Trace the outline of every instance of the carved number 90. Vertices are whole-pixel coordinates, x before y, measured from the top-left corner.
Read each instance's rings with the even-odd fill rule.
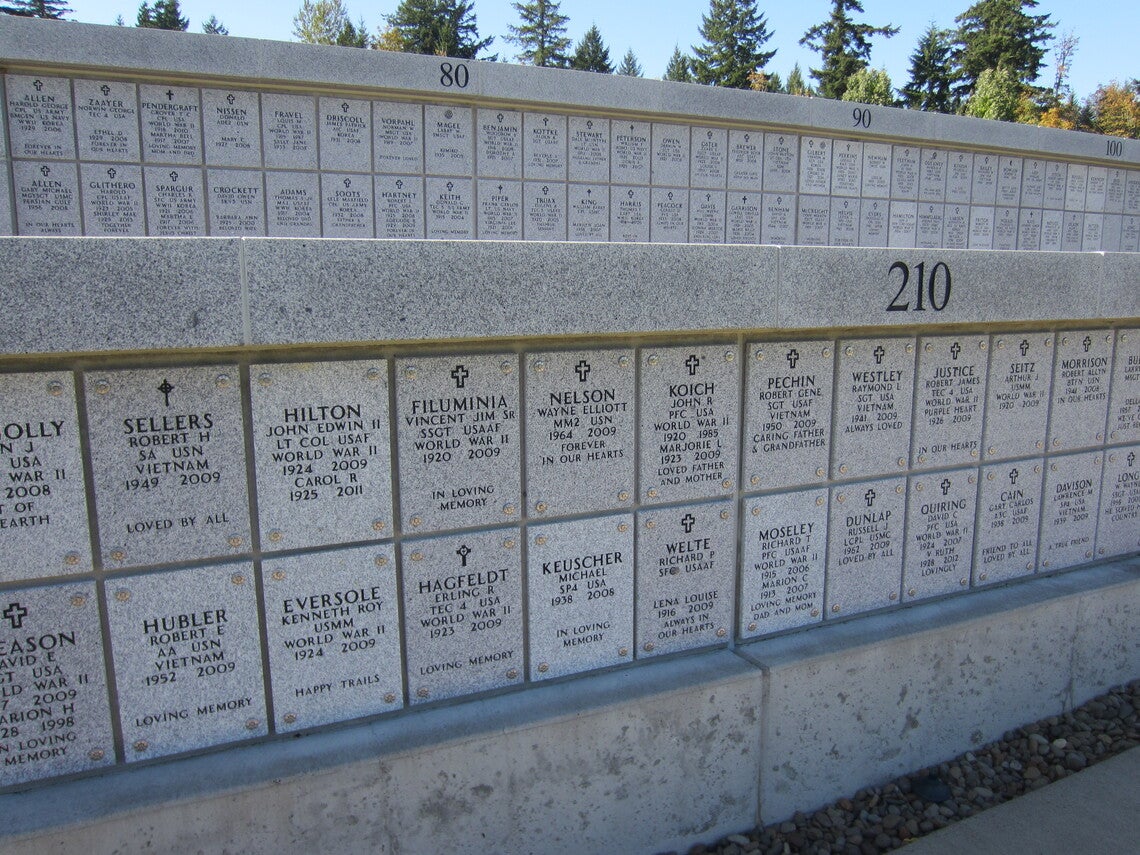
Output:
[[[869,108],[859,108],[857,107],[852,110],[853,127],[869,128],[871,124],[871,116]]]
[[[449,62],[442,62],[440,66],[441,75],[440,80],[440,84],[445,87],[449,87],[466,88],[469,82],[469,72],[467,66],[461,63],[453,64]]]
[[[929,278],[926,277],[925,262],[921,262],[914,268],[917,275],[915,294],[916,300],[912,308],[909,295],[903,296],[907,292],[911,270],[905,262],[896,261],[889,268],[889,274],[898,269],[902,274],[902,284],[886,311],[925,311],[924,297],[928,300],[931,308],[935,311],[941,311],[947,307],[951,293],[951,276],[948,266],[942,262],[936,263],[931,270]],[[940,288],[938,284],[940,270],[944,275],[944,285]]]

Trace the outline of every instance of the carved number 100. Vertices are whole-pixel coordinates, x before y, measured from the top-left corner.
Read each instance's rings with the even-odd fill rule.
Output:
[[[951,276],[948,266],[943,262],[936,263],[931,269],[929,278],[926,277],[925,262],[917,264],[915,270],[916,274],[915,301],[912,307],[908,290],[911,271],[910,267],[902,261],[896,261],[889,267],[889,274],[898,269],[902,274],[902,284],[886,311],[925,311],[924,296],[934,311],[941,311],[947,307],[951,293]],[[939,271],[944,275],[944,284],[939,288]]]

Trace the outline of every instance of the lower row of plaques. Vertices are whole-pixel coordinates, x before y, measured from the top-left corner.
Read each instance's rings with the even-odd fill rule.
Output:
[[[637,659],[727,643],[737,620],[737,637],[747,639],[863,612],[1134,552],[1140,547],[1140,444],[746,498],[741,504],[739,597],[736,579],[738,527],[732,499],[561,521],[404,541],[400,561],[391,542],[262,560],[260,573],[246,561],[0,592],[0,787],[107,766],[117,760],[107,679],[113,681],[124,760],[142,760],[268,735],[271,699],[274,731],[287,732],[391,711],[414,705],[619,665]],[[112,649],[105,664],[100,611],[101,595]],[[262,619],[269,674],[263,680]]]

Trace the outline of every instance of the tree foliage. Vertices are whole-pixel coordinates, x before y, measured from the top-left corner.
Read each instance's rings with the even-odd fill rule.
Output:
[[[616,72],[619,75],[634,77],[643,77],[643,72],[642,67],[638,61],[636,56],[631,48],[629,48],[623,58]]]
[[[511,4],[520,16],[520,26],[508,25],[509,35],[507,39],[523,48],[518,57],[522,62],[542,67],[568,67],[570,60],[568,53],[572,41],[565,35],[568,17],[560,12],[559,3],[554,0],[532,0],[526,3],[516,2]]]
[[[854,20],[849,13],[856,12],[862,14],[864,10],[860,0],[833,0],[832,12],[827,20],[810,28],[798,43],[821,53],[821,68],[811,68],[811,75],[818,83],[818,93],[824,97],[840,99],[845,91],[848,79],[858,71],[868,66],[871,48],[870,39],[877,34],[888,38],[898,33],[899,29],[890,25],[874,26]]]
[[[982,70],[972,93],[965,106],[965,115],[1012,122],[1016,119],[1023,90],[1023,85],[1014,70],[1003,68]]]
[[[1101,85],[1089,99],[1092,130],[1102,134],[1136,139],[1140,137],[1140,85],[1134,80],[1124,85],[1115,81],[1105,85]]]
[[[902,103],[909,108],[932,112],[951,113],[956,107],[952,89],[954,70],[951,57],[953,47],[951,32],[937,28],[931,23],[921,37],[915,51],[910,58],[910,79],[901,91]]]
[[[816,93],[807,83],[804,77],[801,68],[797,62],[789,74],[786,87],[787,94],[809,97],[813,97]]]
[[[14,0],[9,4],[0,6],[0,13],[23,17],[32,17],[44,19],[63,19],[65,15],[74,11],[61,0]]]
[[[181,15],[179,0],[157,0],[152,6],[144,0],[138,10],[136,27],[151,28],[178,31],[186,31],[189,26],[189,19]]]
[[[304,0],[293,20],[293,34],[298,40],[312,44],[335,45],[346,26],[351,26],[347,11],[343,5],[342,0]]]
[[[407,52],[469,59],[473,59],[492,44],[493,36],[480,40],[473,3],[466,0],[401,0],[395,12],[386,17],[387,25],[397,33],[402,49]]]
[[[675,45],[675,49],[668,62],[663,79],[668,81],[681,82],[693,82],[693,75],[691,69],[692,60],[680,51],[679,46]]]
[[[578,70],[609,74],[615,70],[611,64],[609,52],[596,25],[591,25],[577,45],[570,61],[570,67]]]
[[[863,68],[853,74],[849,79],[841,100],[874,105],[892,106],[896,103],[890,78],[885,69],[874,70]]]
[[[1030,15],[1025,11],[1037,8],[1037,0],[980,0],[954,19],[959,26],[954,60],[959,70],[959,82],[954,91],[960,96],[970,93],[980,81],[983,71],[1004,68],[1018,83],[1031,84],[1037,79],[1054,25],[1048,15]]]
[[[699,31],[704,43],[693,47],[692,75],[701,84],[743,89],[751,89],[751,75],[762,69],[775,56],[776,50],[766,51],[761,49],[771,37],[766,20],[758,11],[755,0],[710,0],[709,12],[703,16]]]
[[[229,31],[219,19],[215,15],[211,15],[209,19],[202,23],[202,31],[207,34],[224,35],[229,35]]]

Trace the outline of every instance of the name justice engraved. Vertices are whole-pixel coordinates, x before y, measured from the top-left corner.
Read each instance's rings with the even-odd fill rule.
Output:
[[[898,397],[902,392],[901,378],[905,375],[903,370],[879,370],[851,371],[850,393],[855,399],[855,411],[843,429],[845,434],[903,429],[904,425],[898,410]]]
[[[752,436],[752,453],[817,448],[823,448],[827,442],[827,431],[811,413],[812,402],[822,398],[823,392],[817,386],[817,379],[813,374],[798,375],[778,375],[767,378],[767,386],[757,392],[758,400],[765,402],[767,410],[761,430]]]
[[[933,376],[924,379],[921,415],[927,424],[932,426],[969,424],[979,412],[982,384],[974,365],[935,366]],[[930,443],[929,447],[919,446],[919,453],[941,454],[948,451],[965,452],[978,447],[978,440],[963,437],[947,441]]]
[[[548,405],[535,407],[539,417],[553,420],[548,436],[549,441],[560,443],[558,455],[541,455],[541,466],[624,458],[626,449],[609,447],[619,432],[614,414],[628,412],[628,401],[618,401],[615,388],[584,390],[560,390],[548,392]]]
[[[663,485],[690,484],[723,480],[728,471],[728,462],[722,446],[720,429],[729,425],[728,416],[717,417],[714,395],[717,387],[714,381],[671,384],[666,391],[669,399],[667,419],[653,423],[659,464],[655,473]]]
[[[289,502],[309,502],[331,494],[335,498],[364,496],[365,487],[360,481],[361,472],[369,467],[369,459],[381,454],[373,432],[384,427],[378,419],[366,420],[358,404],[287,406],[281,410],[281,422],[267,427],[265,436],[275,441],[275,447],[271,452],[272,461],[279,466],[280,475],[290,481]]]

